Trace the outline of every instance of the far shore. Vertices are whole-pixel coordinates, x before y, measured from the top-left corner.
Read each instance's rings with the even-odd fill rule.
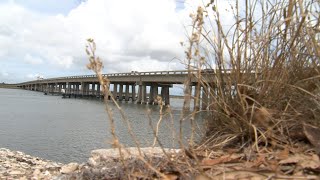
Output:
[[[14,89],[20,89],[19,86],[18,88],[16,84],[0,84],[0,88]]]

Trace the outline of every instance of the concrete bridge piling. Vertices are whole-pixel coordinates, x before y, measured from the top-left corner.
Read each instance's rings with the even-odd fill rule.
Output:
[[[102,92],[102,88],[95,75],[74,76],[54,78],[25,82],[16,85],[22,89],[45,92],[45,94],[60,95],[64,92],[64,97],[81,97],[104,98],[110,99],[110,95],[117,100],[126,102],[130,101],[140,104],[158,105],[160,103],[163,105],[170,105],[170,90],[174,84],[185,84],[186,79],[190,79],[187,71],[158,71],[154,72],[137,72],[125,73],[105,74],[102,76],[106,76],[110,79],[111,92],[106,98]],[[210,81],[207,85],[197,84],[197,79],[193,77],[188,87],[185,91],[190,94],[190,98],[194,103],[194,107],[196,110],[209,108],[210,104],[209,95],[215,92],[214,83]],[[185,104],[186,109],[190,109],[190,104]],[[136,87],[138,91],[136,93]]]

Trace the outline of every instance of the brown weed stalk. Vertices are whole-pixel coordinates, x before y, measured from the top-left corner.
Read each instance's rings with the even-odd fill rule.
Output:
[[[259,144],[281,146],[292,143],[296,131],[303,122],[320,125],[320,108],[317,102],[320,100],[319,93],[320,64],[319,59],[320,55],[319,36],[319,12],[320,5],[319,1],[304,1],[300,0],[286,1],[275,0],[271,1],[240,1],[236,0],[234,4],[230,4],[233,16],[234,24],[226,25],[221,18],[219,10],[219,1],[212,1],[204,7],[199,7],[197,12],[193,17],[193,29],[186,54],[188,66],[191,75],[197,78],[197,87],[202,86],[209,94],[208,112],[212,115],[208,120],[207,135],[200,147],[213,147],[231,145],[241,146],[250,142],[259,151]],[[194,100],[198,99],[200,94],[196,94]],[[216,137],[217,133],[226,138]],[[243,3],[241,7],[238,3]],[[187,81],[186,85],[191,84]]]

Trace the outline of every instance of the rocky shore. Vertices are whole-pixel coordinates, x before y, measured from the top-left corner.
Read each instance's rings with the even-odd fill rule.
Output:
[[[119,179],[126,177],[126,171],[132,167],[144,169],[145,163],[142,162],[137,148],[127,148],[122,150],[121,157],[118,149],[100,149],[91,151],[91,156],[88,161],[80,164],[74,163],[64,164],[43,159],[38,157],[34,157],[18,151],[13,151],[4,148],[0,148],[0,179],[22,179],[20,180],[29,179],[62,179],[60,180],[69,179]],[[142,156],[150,160],[155,163],[161,162],[164,158],[163,150],[159,148],[140,148]],[[165,151],[173,155],[180,150],[170,150],[166,149]],[[123,160],[126,160],[126,169],[123,165]]]
[[[63,164],[51,161],[36,157],[31,156],[19,151],[13,151],[4,148],[0,148],[0,179],[53,179],[53,177],[60,174],[61,167],[63,167]]]

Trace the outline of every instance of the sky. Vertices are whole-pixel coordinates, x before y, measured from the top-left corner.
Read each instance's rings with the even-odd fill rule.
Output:
[[[185,48],[179,44],[187,40],[185,27],[191,24],[189,14],[196,9],[198,1],[190,0],[73,0],[0,0],[0,82],[11,83],[17,83],[36,79],[39,76],[46,78],[78,75],[93,74],[86,67],[88,60],[85,50],[86,39],[93,38],[97,45],[97,55],[103,60],[104,66],[103,73],[110,73],[139,71],[180,70],[184,69],[183,61]]]

